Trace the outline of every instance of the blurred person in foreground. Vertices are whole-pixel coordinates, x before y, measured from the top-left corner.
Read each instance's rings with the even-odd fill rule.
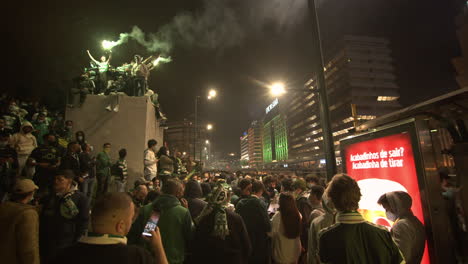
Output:
[[[425,240],[425,229],[423,225],[413,213],[411,209],[412,203],[412,199],[407,192],[400,191],[396,191],[387,193],[381,196],[378,201],[378,204],[382,205],[386,211],[386,215],[389,220],[393,221],[393,225],[390,232],[395,242],[401,251],[407,263],[410,264],[420,263],[424,254]]]
[[[2,237],[0,240],[0,254],[2,263],[15,264],[37,264],[40,262],[39,251],[39,219],[36,207],[28,204],[33,200],[35,192],[38,188],[31,179],[22,179],[17,181],[11,193],[10,200],[0,205],[0,233]]]
[[[127,245],[127,240],[126,236],[130,229],[134,215],[134,206],[130,197],[125,193],[106,193],[99,198],[96,202],[91,215],[91,224],[93,232],[89,232],[80,239],[78,243],[61,251],[52,263],[60,263],[79,264],[83,263],[92,264],[110,263],[115,264],[168,264],[162,244],[160,234],[158,228],[150,232],[152,236],[146,238],[151,246],[153,253],[153,257],[149,252],[142,248],[131,245]]]
[[[326,190],[326,194],[332,201],[338,212],[336,218],[336,223],[333,225],[320,231],[319,236],[319,251],[320,261],[326,263],[360,263],[364,264],[369,263],[390,264],[405,263],[403,256],[394,242],[389,231],[384,227],[372,223],[365,220],[357,210],[361,195],[360,189],[356,181],[349,176],[344,174],[338,174],[333,177]]]

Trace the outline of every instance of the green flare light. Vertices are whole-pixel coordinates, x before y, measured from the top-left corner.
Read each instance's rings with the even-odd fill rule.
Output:
[[[171,57],[169,57],[165,58],[160,56],[151,63],[155,66],[156,66],[160,63],[167,63],[172,61]]]
[[[118,41],[112,41],[104,40],[103,42],[102,40],[102,45],[103,49],[107,50],[111,50],[111,49],[119,44]]]

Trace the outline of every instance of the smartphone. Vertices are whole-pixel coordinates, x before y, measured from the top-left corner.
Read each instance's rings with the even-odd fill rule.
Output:
[[[150,231],[153,231],[157,226],[157,224],[159,220],[159,213],[157,212],[153,212],[145,226],[144,230],[142,234],[145,236],[151,237],[153,235],[151,235]]]

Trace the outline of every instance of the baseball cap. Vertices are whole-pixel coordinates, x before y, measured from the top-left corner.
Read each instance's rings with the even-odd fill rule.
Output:
[[[13,190],[13,193],[18,194],[23,194],[31,192],[38,189],[38,187],[32,180],[28,179],[21,179],[16,182],[16,183]]]

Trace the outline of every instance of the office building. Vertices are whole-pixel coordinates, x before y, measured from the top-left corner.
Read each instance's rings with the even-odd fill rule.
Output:
[[[352,134],[354,128],[358,123],[373,119],[377,117],[401,108],[398,102],[399,96],[399,91],[394,72],[393,63],[388,40],[381,38],[354,36],[345,36],[325,57],[325,80],[328,97],[332,130],[338,165],[340,161],[340,155],[338,147],[339,140]],[[306,82],[304,91],[289,94],[290,100],[286,111],[289,139],[289,164],[297,167],[316,168],[323,168],[325,164],[323,149],[323,141],[316,78],[312,78]]]
[[[263,162],[262,136],[262,126],[261,122],[253,121],[250,126],[247,133],[248,135],[248,144],[249,168],[253,168],[258,169],[262,168]]]
[[[281,165],[288,160],[288,138],[285,112],[277,97],[265,110],[265,116],[263,120],[262,136],[263,160],[265,166],[269,167],[269,165]]]

